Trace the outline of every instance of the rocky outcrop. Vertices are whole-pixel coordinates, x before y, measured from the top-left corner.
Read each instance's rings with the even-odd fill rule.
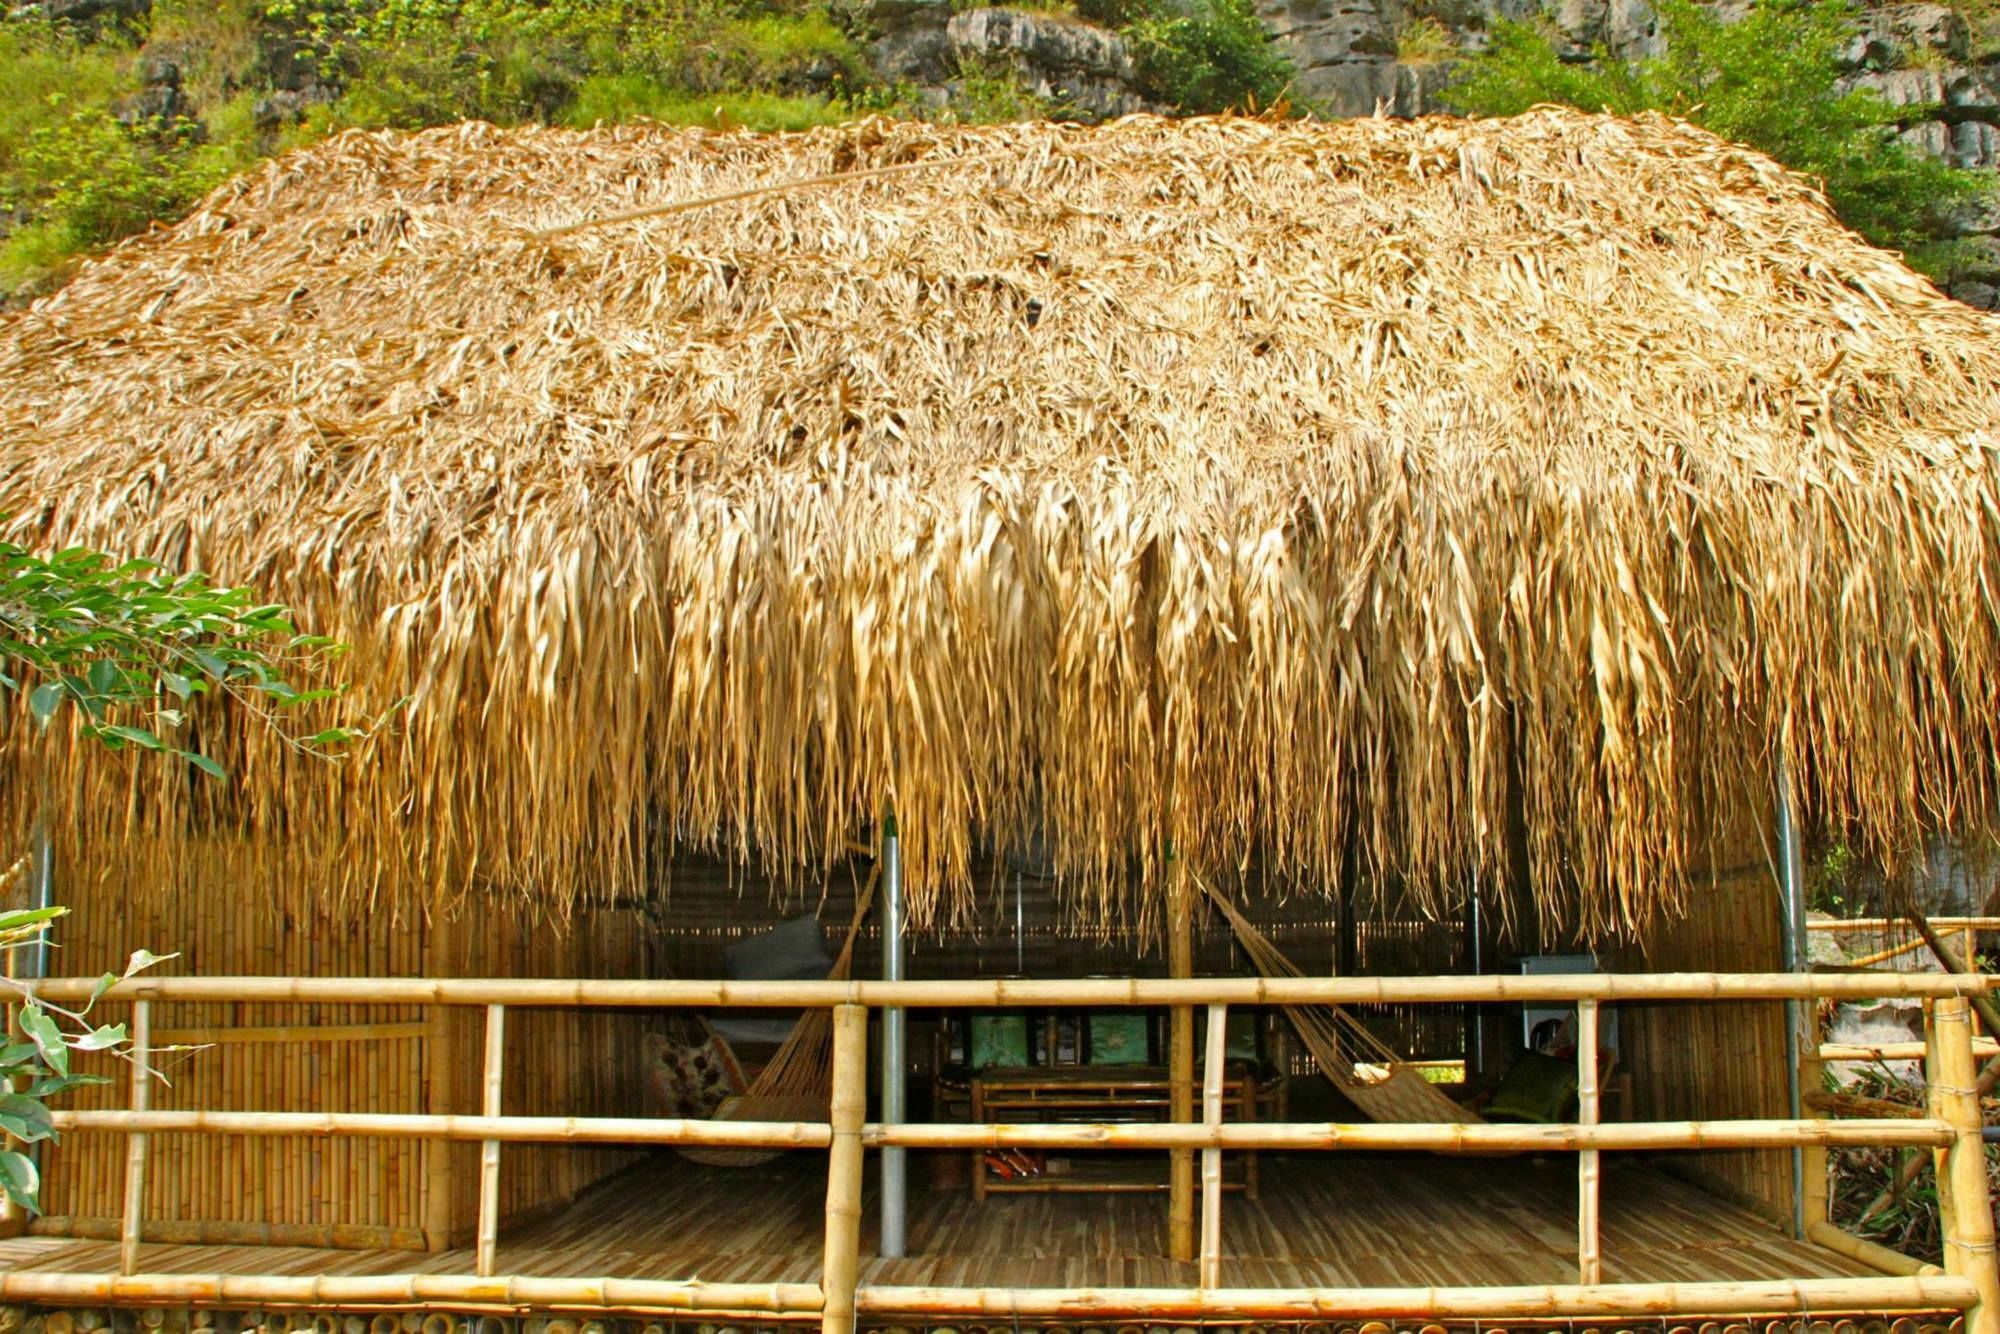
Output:
[[[935,102],[954,101],[965,79],[1004,71],[1016,80],[1023,91],[1046,103],[1055,114],[1098,120],[1146,108],[1139,92],[1132,57],[1122,37],[1108,29],[1064,16],[997,6],[955,12],[950,0],[879,0],[870,14],[877,34],[869,50],[871,65],[884,78],[915,83]]]

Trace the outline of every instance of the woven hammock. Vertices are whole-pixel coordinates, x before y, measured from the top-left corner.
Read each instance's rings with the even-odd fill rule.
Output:
[[[803,1014],[774,1054],[742,1094],[726,1098],[711,1115],[712,1120],[757,1121],[820,1121],[828,1116],[832,1085],[832,1011],[826,1007],[813,1007]],[[779,1148],[725,1148],[681,1145],[679,1153],[692,1161],[717,1166],[755,1166],[779,1158],[786,1150]],[[846,980],[850,975],[856,938],[870,908],[880,872],[879,863],[873,868],[856,899],[854,913],[841,950],[827,975],[828,980]]]
[[[1326,1078],[1368,1118],[1377,1122],[1426,1123],[1473,1123],[1482,1119],[1444,1094],[1343,1008],[1325,1004],[1283,1006],[1284,1013]],[[1217,890],[1195,875],[1194,880],[1222,912],[1261,977],[1302,977],[1307,976]]]

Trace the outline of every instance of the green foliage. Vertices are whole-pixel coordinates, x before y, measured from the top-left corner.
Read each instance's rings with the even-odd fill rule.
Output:
[[[508,124],[528,120],[590,124],[600,119],[663,112],[662,120],[711,123],[715,104],[700,104],[707,94],[733,94],[753,119],[783,128],[824,122],[837,96],[812,96],[811,84],[835,90],[866,80],[857,44],[826,9],[766,10],[722,0],[601,0],[597,2],[510,0],[275,0],[269,12],[306,32],[326,73],[346,84],[334,118],[349,125],[413,127],[475,117]]]
[[[133,953],[123,974],[100,977],[89,1000],[75,1011],[35,997],[29,988],[13,981],[10,968],[6,985],[14,992],[21,1040],[0,1045],[0,1130],[24,1145],[57,1139],[47,1100],[73,1088],[108,1083],[106,1077],[76,1071],[71,1057],[79,1053],[107,1052],[125,1059],[131,1058],[125,1024],[97,1025],[89,1017],[97,1001],[113,986],[164,960],[144,950]],[[66,909],[50,907],[0,912],[0,954],[36,945]],[[33,1157],[12,1148],[0,1150],[0,1191],[19,1206],[38,1212],[39,1175]]]
[[[1401,64],[1417,66],[1438,64],[1453,59],[1459,54],[1458,47],[1447,27],[1436,17],[1425,15],[1406,22],[1397,33],[1397,59]]]
[[[1184,11],[1154,1],[1124,25],[1124,33],[1133,51],[1142,89],[1149,98],[1195,114],[1271,106],[1281,100],[1291,77],[1290,63],[1277,51],[1246,0],[1196,0]],[[1144,0],[1107,0],[1120,12],[1137,10]]]
[[[25,696],[29,715],[45,731],[67,712],[77,715],[82,732],[113,749],[135,748],[172,754],[217,779],[224,773],[214,760],[171,743],[192,701],[214,694],[231,695],[267,720],[334,695],[332,688],[300,689],[286,675],[312,671],[340,649],[322,638],[296,634],[283,607],[257,603],[248,589],[214,586],[199,574],[170,575],[148,561],[118,561],[80,547],[43,556],[0,541],[0,690]],[[305,748],[324,754],[363,735],[358,729],[336,726],[297,741]]]
[[[1796,170],[1819,179],[1842,220],[1878,244],[1909,247],[1927,238],[1938,215],[1975,189],[1975,177],[1908,149],[1894,137],[1899,117],[1922,118],[1923,108],[1894,108],[1870,90],[1842,90],[1837,55],[1853,36],[1856,18],[1849,0],[1759,0],[1736,22],[1725,22],[1691,0],[1659,0],[1658,15],[1666,53],[1630,66],[1600,49],[1588,66],[1565,60],[1546,32],[1530,25],[1498,23],[1488,50],[1467,64],[1466,79],[1445,95],[1456,108],[1478,115],[1513,115],[1547,101],[1627,114],[1650,108],[1685,117],[1723,136],[1759,149]]]
[[[211,695],[232,696],[274,727],[280,714],[336,695],[332,687],[300,689],[286,675],[313,670],[340,649],[325,639],[297,634],[284,607],[259,602],[247,589],[216,586],[199,574],[171,575],[148,561],[120,561],[80,547],[43,555],[0,541],[0,691],[24,699],[32,735],[45,735],[67,714],[82,734],[114,750],[132,749],[172,756],[214,779],[226,776],[217,761],[173,741],[194,702]],[[111,987],[162,960],[143,949],[133,954],[123,974],[102,976],[85,1006],[72,1011],[35,996],[6,969],[24,1040],[0,1046],[0,1128],[25,1144],[55,1138],[45,1100],[83,1084],[106,1082],[72,1068],[72,1053],[101,1051],[130,1059],[125,1026],[92,1024],[89,1010]],[[64,909],[50,907],[0,913],[0,953],[37,944]],[[38,1176],[33,1157],[11,1149],[0,1150],[0,1192],[26,1208],[37,1209]],[[325,755],[365,734],[361,729],[337,726],[291,741],[309,752]],[[0,891],[22,872],[24,861],[0,871]]]
[[[648,118],[667,124],[726,128],[741,127],[759,131],[793,131],[846,121],[854,114],[849,104],[823,97],[782,95],[765,92],[731,92],[703,94],[676,88],[646,75],[595,75],[582,82],[563,120],[578,127]]]

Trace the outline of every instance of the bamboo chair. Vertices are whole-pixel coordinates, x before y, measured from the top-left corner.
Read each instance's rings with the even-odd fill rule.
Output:
[[[1324,1076],[1371,1121],[1391,1123],[1476,1123],[1483,1119],[1447,1096],[1368,1030],[1362,1022],[1338,1006],[1319,1004],[1281,1007]],[[1302,977],[1307,976],[1228,900],[1196,874],[1193,879],[1222,912],[1261,977]]]
[[[806,1010],[774,1054],[742,1093],[725,1099],[709,1119],[716,1120],[755,1121],[818,1121],[828,1117],[832,1088],[832,1012],[824,1006]],[[714,1166],[749,1167],[772,1161],[788,1151],[781,1148],[721,1148],[701,1146],[679,1146],[680,1155],[692,1161]],[[827,975],[829,980],[845,980],[850,976],[856,940],[872,903],[880,872],[878,862],[857,895],[853,917],[840,952]]]

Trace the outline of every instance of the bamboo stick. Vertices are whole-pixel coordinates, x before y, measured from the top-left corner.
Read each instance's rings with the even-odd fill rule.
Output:
[[[189,1303],[349,1309],[381,1306],[456,1311],[472,1306],[648,1312],[810,1314],[821,1309],[821,1290],[810,1284],[738,1284],[683,1280],[594,1279],[455,1275],[335,1275],[291,1276],[215,1274],[150,1274],[126,1276],[29,1271],[0,1272],[0,1301]]]
[[[1825,1063],[1848,1062],[1869,1062],[1883,1060],[1924,1060],[1927,1054],[1925,1043],[1912,1042],[1865,1045],[1827,1043],[1820,1046],[1819,1059]],[[1974,1039],[1973,1048],[1976,1057],[1989,1058],[2000,1055],[2000,1040],[1984,1037]]]
[[[1201,1221],[1199,1286],[1205,1290],[1221,1287],[1221,1212],[1223,1195],[1221,1147],[1203,1148],[1201,1168]],[[1227,1047],[1226,1034],[1227,1006],[1218,1004],[1207,1007],[1208,1026],[1203,1077],[1203,1126],[1211,1132],[1219,1132],[1222,1125],[1224,1074]]]
[[[145,1174],[147,1155],[147,1135],[135,1132],[128,1138],[119,1263],[121,1274],[129,1275],[137,1273],[144,1207]],[[132,1004],[129,1059],[132,1067],[130,1105],[133,1112],[144,1114],[150,1107],[151,1003],[141,1000]]]
[[[1976,1072],[1971,1040],[1970,1007],[1963,999],[1946,998],[1932,1005],[1928,1033],[1932,1048],[1928,1077],[1933,1115],[1956,1129],[1953,1141],[1937,1153],[1936,1165],[1946,1273],[1970,1279],[1979,1295],[1965,1313],[1965,1334],[2000,1334],[2000,1264],[1996,1264],[1995,1228],[1982,1138],[1983,1118],[1975,1086]]]
[[[495,1004],[539,1007],[792,1008],[846,1004],[916,1008],[1061,1006],[1262,1005],[1548,1002],[1652,1000],[1856,999],[1982,995],[2000,983],[2000,976],[1887,972],[1856,974],[1700,973],[1489,974],[1418,977],[1351,977],[1025,980],[977,979],[905,981],[734,981],[666,979],[467,979],[143,976],[121,982],[107,994],[116,1000],[205,1001],[485,1006]],[[34,994],[65,1003],[86,1000],[97,982],[78,977],[34,984]]]
[[[856,1286],[858,1281],[863,1160],[862,1130],[866,1114],[866,1009],[844,1005],[834,1010],[833,1078],[830,1105],[831,1129],[825,1219],[822,1290],[824,1297],[822,1327],[826,1334],[853,1334],[856,1320]]]
[[[1804,1222],[1809,1235],[1814,1222],[1827,1223],[1830,1219],[1827,1149],[1822,1145],[1810,1145],[1803,1148],[1801,1185]],[[1802,1103],[1811,1117],[1823,1119],[1823,1062],[1813,1055],[1801,1058],[1800,1087],[1807,1091]]]
[[[497,1237],[501,1207],[500,1192],[501,1141],[497,1136],[482,1140],[476,1250],[476,1268],[480,1276],[491,1276],[497,1271]],[[495,1004],[487,1007],[482,1100],[482,1113],[489,1119],[500,1118],[504,1083],[505,1027],[505,1006]]]
[[[678,1119],[447,1115],[399,1113],[243,1112],[187,1110],[150,1110],[142,1113],[110,1109],[52,1111],[53,1126],[61,1132],[194,1133],[315,1138],[349,1136],[476,1142],[636,1144],[677,1144],[753,1147],[824,1148],[830,1139],[824,1122],[739,1122]]]
[[[1579,1150],[1579,1283],[1586,1286],[1601,1284],[1602,1273],[1599,1220],[1600,1152],[1592,1147]],[[1597,1001],[1583,1000],[1577,1005],[1578,1125],[1593,1128],[1599,1123],[1600,1101],[1598,1059],[1599,1015]]]
[[[1946,1273],[1941,1267],[1923,1262],[1882,1245],[1853,1235],[1824,1220],[1809,1219],[1807,1225],[1807,1239],[1826,1249],[1871,1266],[1885,1273],[1898,1276],[1935,1276]]]
[[[1849,1311],[1879,1312],[1968,1308],[1978,1292],[1969,1278],[1929,1276],[1575,1286],[1282,1289],[1025,1289],[864,1286],[857,1295],[862,1314],[920,1312],[932,1317],[995,1316],[1007,1317],[1142,1316],[1179,1319],[1288,1320],[1331,1317],[1500,1319],[1514,1317],[1607,1317],[1619,1315],[1756,1316]]]
[[[1805,1119],[1610,1123],[1591,1126],[1557,1124],[1361,1123],[1229,1123],[1213,1128],[1201,1123],[865,1124],[860,1131],[866,1147],[985,1148],[1324,1150],[1419,1150],[1429,1152],[1635,1150],[1897,1145],[1937,1148],[1953,1139],[1953,1128],[1935,1119],[1827,1120]],[[681,1144],[744,1147],[824,1148],[833,1140],[825,1122],[720,1122],[671,1119],[447,1116],[386,1113],[283,1113],[183,1111],[61,1111],[50,1114],[61,1132],[167,1132],[275,1136],[367,1136],[514,1143]]]
[[[927,1124],[869,1125],[863,1134],[870,1147],[889,1143],[922,1148],[1162,1149],[1172,1147],[1280,1150],[1409,1150],[1478,1153],[1499,1151],[1572,1152],[1587,1148],[1617,1151],[1736,1148],[1783,1148],[1801,1144],[1941,1146],[1952,1138],[1952,1128],[1936,1120],[1819,1121],[1807,1119],[1605,1123],[1595,1126],[1498,1123],[1230,1123],[1214,1129],[1201,1124]]]
[[[281,1025],[239,1028],[209,1026],[160,1030],[154,1037],[155,1047],[271,1044],[297,1042],[371,1043],[421,1039],[428,1035],[427,1026],[421,1022],[383,1022],[319,1026],[307,1025]]]
[[[425,1249],[435,1252],[448,1249],[454,1222],[451,1193],[451,1144],[447,1139],[426,1145],[423,1157],[424,1173],[424,1211]],[[427,1022],[428,1037],[424,1047],[424,1104],[429,1116],[450,1116],[452,1067],[451,1048],[451,1010],[435,1004],[429,1008]]]
[[[1169,1011],[1169,1119],[1179,1124],[1193,1121],[1194,1040],[1192,1007],[1181,1003]],[[1172,1260],[1183,1263],[1195,1260],[1194,1158],[1191,1149],[1170,1150],[1169,1192],[1169,1253]],[[1186,980],[1192,977],[1192,894],[1183,865],[1174,857],[1170,882],[1169,974],[1174,979]]]
[[[382,1225],[336,1225],[210,1220],[148,1220],[144,1232],[146,1241],[172,1245],[274,1246],[353,1250],[425,1250],[425,1235],[417,1229]],[[28,1229],[31,1235],[118,1241],[123,1227],[121,1218],[61,1215],[37,1216]]]
[[[1907,918],[1878,918],[1850,919],[1814,919],[1807,922],[1807,931],[1843,932],[1852,931],[1879,931],[1907,925]],[[1933,925],[1941,929],[1964,928],[1975,930],[2000,930],[2000,917],[1986,916],[1962,916],[1958,917],[1934,917],[1929,919]]]

